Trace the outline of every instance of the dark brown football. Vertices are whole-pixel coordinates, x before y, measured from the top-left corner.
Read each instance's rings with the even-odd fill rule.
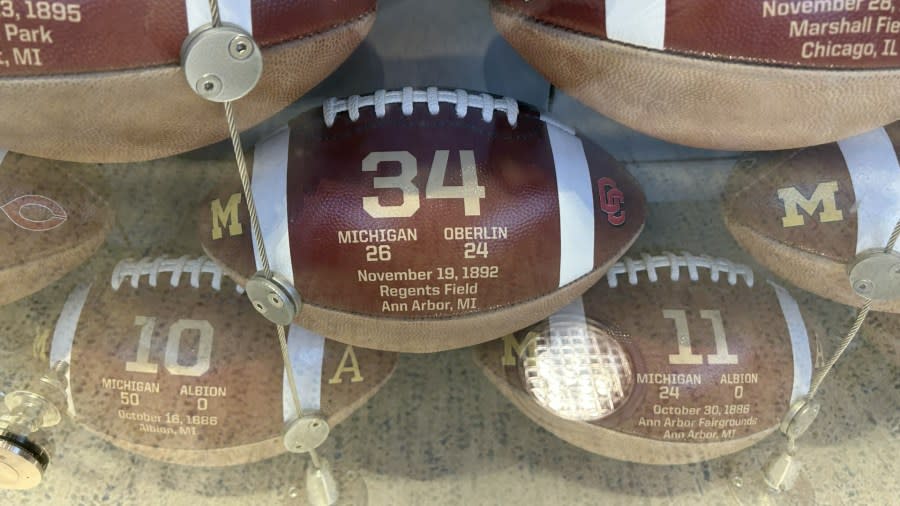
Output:
[[[0,243],[3,253],[0,257],[0,306],[33,294],[71,271],[88,259],[104,241],[114,219],[113,212],[100,197],[53,161],[0,151]]]
[[[684,253],[625,258],[610,269],[605,279],[547,321],[499,340],[479,345],[474,357],[492,383],[531,419],[559,437],[586,450],[617,459],[650,464],[677,464],[707,460],[745,449],[775,430],[793,403],[809,392],[813,366],[814,334],[807,329],[797,303],[786,290],[753,274],[749,267],[721,259]]]
[[[763,150],[801,147],[829,142],[848,137],[900,119],[900,15],[894,0],[804,1],[780,0],[530,0],[491,0],[492,15],[499,32],[553,84],[590,107],[636,130],[673,142],[698,147],[737,150]]]
[[[852,288],[848,272],[858,254],[885,248],[895,225],[900,218],[900,122],[837,142],[799,150],[757,155],[737,165],[729,180],[724,194],[723,211],[726,225],[738,243],[760,263],[778,275],[799,287],[843,304],[861,306],[865,301]],[[900,313],[900,299],[874,301],[871,309]],[[894,250],[900,252],[900,243]]]
[[[0,145],[10,150],[43,157],[79,161],[131,161],[158,158],[211,144],[228,136],[221,104],[210,102],[193,93],[180,66],[181,48],[189,33],[211,20],[207,0],[84,0],[64,2],[13,0],[0,3],[4,38],[0,36],[0,117],[8,118],[0,124]],[[218,0],[222,20],[249,31],[262,49],[263,74],[254,91],[234,104],[241,130],[256,124],[290,104],[334,70],[365,37],[375,18],[376,0]]]
[[[234,282],[222,276],[221,268],[206,258],[161,258],[119,262],[110,275],[73,291],[65,304],[52,338],[50,361],[55,368],[62,362],[67,364],[69,413],[83,426],[120,447],[147,457],[183,465],[216,466],[243,464],[269,458],[285,451],[282,440],[285,423],[296,414],[288,385],[274,325],[258,315]],[[370,398],[392,374],[397,360],[393,353],[358,348],[330,341],[294,325],[290,327],[287,340],[303,413],[320,413],[332,428]]]
[[[301,115],[284,130],[257,146],[253,158],[253,191],[272,268],[296,286],[304,302],[296,322],[330,338],[364,347],[409,352],[429,352],[461,347],[499,337],[550,315],[596,282],[642,231],[646,212],[643,194],[633,178],[605,152],[575,136],[570,129],[511,99],[458,91],[405,89],[329,101],[323,107]],[[213,193],[200,209],[199,233],[205,251],[241,281],[257,271],[250,222],[238,181]]]

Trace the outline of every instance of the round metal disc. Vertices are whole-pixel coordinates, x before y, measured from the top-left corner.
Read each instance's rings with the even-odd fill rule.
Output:
[[[281,326],[290,325],[299,311],[301,303],[299,295],[292,285],[276,273],[272,273],[272,277],[268,278],[262,272],[258,272],[248,280],[245,289],[247,295],[256,310],[270,321]]]
[[[46,468],[42,461],[28,449],[11,441],[0,439],[0,489],[22,490],[36,487],[42,480],[43,474]]]
[[[251,35],[238,26],[230,24],[213,27],[209,25],[199,28],[190,34],[183,44],[181,54],[181,63],[189,86],[200,96],[213,102],[223,102],[236,100],[248,94],[257,84],[262,74],[263,62],[261,52]]]
[[[788,427],[786,433],[790,437],[796,439],[803,435],[809,428],[815,420],[819,413],[820,409],[820,405],[815,400],[807,403],[795,414]]]
[[[285,431],[283,442],[287,451],[295,453],[304,453],[315,449],[325,442],[330,432],[330,428],[326,420],[318,416],[304,416],[289,423]]]
[[[900,298],[900,255],[895,252],[886,253],[880,250],[862,252],[850,269],[849,275],[851,287],[858,295],[875,300],[888,300]]]

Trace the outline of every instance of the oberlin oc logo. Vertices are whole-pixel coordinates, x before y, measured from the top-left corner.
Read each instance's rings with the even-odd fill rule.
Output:
[[[23,195],[13,199],[0,207],[3,212],[14,224],[23,229],[31,231],[49,231],[63,224],[68,218],[66,211],[59,203],[47,197],[39,195]]]
[[[625,201],[623,192],[617,188],[617,183],[611,178],[605,177],[597,180],[599,199],[599,208],[607,215],[607,219],[610,224],[614,226],[622,226],[626,221],[626,213],[623,207]]]

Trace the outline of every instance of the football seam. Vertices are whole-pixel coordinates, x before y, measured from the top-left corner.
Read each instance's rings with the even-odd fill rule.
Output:
[[[766,233],[741,222],[735,217],[730,209],[726,209],[723,215],[723,220],[727,229],[732,236],[731,227],[741,227],[759,239],[764,240],[770,245],[779,245],[786,248],[794,249],[804,254],[808,255],[813,259],[822,259],[846,266],[853,261],[855,257],[842,257],[838,255],[827,254],[817,250],[812,246],[804,244],[799,244],[767,235]],[[856,243],[854,238],[854,249]]]

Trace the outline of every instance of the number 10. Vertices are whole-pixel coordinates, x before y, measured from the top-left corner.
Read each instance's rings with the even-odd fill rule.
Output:
[[[169,330],[164,358],[164,366],[169,373],[173,375],[197,377],[206,373],[210,368],[213,337],[213,328],[209,322],[205,320],[180,319],[171,325]],[[126,371],[138,373],[156,374],[158,370],[158,364],[148,361],[156,322],[155,317],[136,316],[134,323],[141,328],[140,336],[135,361],[126,362]],[[199,338],[196,362],[191,365],[181,365],[178,360],[180,353],[182,338],[186,330],[195,330],[199,332]]]

